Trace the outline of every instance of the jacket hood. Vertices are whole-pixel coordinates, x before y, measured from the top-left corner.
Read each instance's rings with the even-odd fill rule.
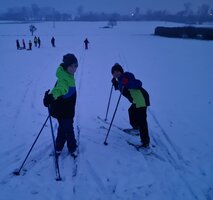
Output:
[[[65,70],[64,70],[62,66],[60,65],[57,70],[56,75],[58,79],[66,79],[67,80],[75,78],[74,77],[74,75],[69,73]]]

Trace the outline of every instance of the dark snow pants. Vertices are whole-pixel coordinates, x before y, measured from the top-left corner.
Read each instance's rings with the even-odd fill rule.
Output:
[[[76,150],[76,141],[74,131],[73,124],[73,120],[72,118],[70,119],[58,119],[58,123],[59,123],[57,135],[56,142],[56,151],[62,151],[62,150],[64,146],[65,142],[67,142],[67,145],[68,151],[72,153],[73,152]]]
[[[132,104],[128,110],[129,114],[129,119],[131,126],[135,129],[139,129],[140,133],[140,138],[142,143],[146,145],[149,145],[150,141],[148,128],[147,119],[147,109],[146,107],[136,108],[134,104]]]

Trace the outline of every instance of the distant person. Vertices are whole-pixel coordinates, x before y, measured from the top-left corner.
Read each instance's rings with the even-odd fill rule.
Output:
[[[84,40],[85,48],[87,51],[88,47],[89,42],[87,38]]]
[[[38,48],[40,48],[41,42],[40,38],[38,36],[37,40],[38,44]]]
[[[26,49],[25,40],[23,38],[22,43],[23,47],[21,48]]]
[[[19,40],[16,40],[16,44],[17,50],[20,50],[20,45]]]
[[[51,41],[52,47],[55,47],[55,38],[53,37],[52,36]]]
[[[32,43],[30,39],[29,41],[29,48],[26,50],[32,50]]]
[[[36,36],[34,38],[34,44],[36,48],[37,46],[38,40]]]
[[[134,129],[138,129],[140,133],[141,147],[145,148],[149,147],[150,141],[148,128],[147,119],[147,108],[150,104],[149,99],[149,95],[146,90],[142,87],[142,83],[140,80],[136,79],[134,75],[133,74],[129,72],[125,72],[120,64],[117,63],[112,67],[111,72],[113,77],[112,81],[113,87],[114,85],[115,90],[120,90],[120,91],[124,97],[125,96],[132,104],[129,108],[128,110],[130,123],[133,128]]]

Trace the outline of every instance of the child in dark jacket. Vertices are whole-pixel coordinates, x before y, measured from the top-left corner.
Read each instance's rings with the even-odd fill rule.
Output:
[[[72,54],[67,54],[63,56],[63,63],[61,63],[57,70],[56,75],[58,79],[55,86],[49,94],[49,90],[45,93],[44,102],[44,106],[49,107],[51,116],[57,119],[59,124],[56,141],[56,152],[59,156],[64,146],[65,142],[67,142],[67,146],[69,153],[70,151],[71,156],[76,157],[76,148],[77,146],[74,132],[73,123],[73,119],[75,115],[75,111],[76,97],[77,96],[75,83],[74,74],[78,66],[78,62],[76,57]]]
[[[149,100],[149,96],[147,92],[143,87],[142,89],[142,82],[139,80],[135,79],[134,75],[133,74],[129,72],[125,72],[120,64],[117,63],[112,67],[111,72],[113,77],[112,82],[114,86],[115,90],[120,90],[120,91],[124,97],[125,96],[132,104],[129,108],[128,110],[130,123],[134,130],[135,129],[139,129],[140,133],[140,138],[142,143],[142,147],[147,148],[145,147],[149,147],[150,140],[149,136],[147,120],[147,108],[150,104]]]

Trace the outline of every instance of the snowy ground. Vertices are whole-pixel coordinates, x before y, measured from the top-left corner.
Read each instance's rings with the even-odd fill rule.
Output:
[[[42,43],[40,49],[35,48],[31,51],[21,50],[16,50],[15,39],[33,39],[28,30],[29,24],[0,24],[0,50],[1,54],[0,65],[0,108],[1,112],[0,119],[0,200],[26,199],[37,200],[68,200],[72,199],[83,200],[118,200],[137,200],[141,199],[152,200],[213,200],[213,135],[213,95],[212,91],[213,83],[213,73],[212,62],[213,42],[197,40],[173,39],[153,36],[155,26],[161,25],[170,26],[175,25],[170,23],[146,22],[121,22],[113,29],[101,29],[106,23],[65,22],[55,23],[55,28],[51,22],[34,24],[37,28],[36,35],[40,37]],[[47,111],[42,103],[43,95],[46,90],[53,87],[56,80],[55,71],[65,53],[75,53],[79,60],[79,66],[76,76],[76,81],[78,93],[75,124],[76,134],[79,144],[79,156],[77,162],[77,176],[72,176],[74,163],[66,154],[66,147],[59,162],[62,178],[62,182],[55,181],[55,173],[53,159],[50,155],[53,148],[49,122],[42,133],[23,169],[20,176],[11,175],[14,170],[19,168],[29,149],[35,139],[47,116]],[[135,150],[132,146],[128,145],[126,141],[139,142],[139,138],[135,136],[129,136],[113,126],[108,139],[109,146],[103,145],[107,130],[102,127],[109,127],[99,120],[98,116],[105,117],[111,85],[111,66],[116,62],[122,64],[126,70],[134,73],[136,77],[142,81],[145,88],[149,91],[151,99],[151,106],[148,111],[148,120],[151,139],[151,143],[156,146],[153,150],[154,154],[148,156]],[[127,111],[130,103],[122,97],[114,122],[118,127],[129,128]],[[118,98],[119,92],[113,92],[108,121],[110,121]],[[87,36],[90,42],[90,47],[88,51],[83,50],[83,41]],[[53,35],[56,39],[56,48],[51,47],[50,40]],[[58,124],[54,119],[54,130]]]

